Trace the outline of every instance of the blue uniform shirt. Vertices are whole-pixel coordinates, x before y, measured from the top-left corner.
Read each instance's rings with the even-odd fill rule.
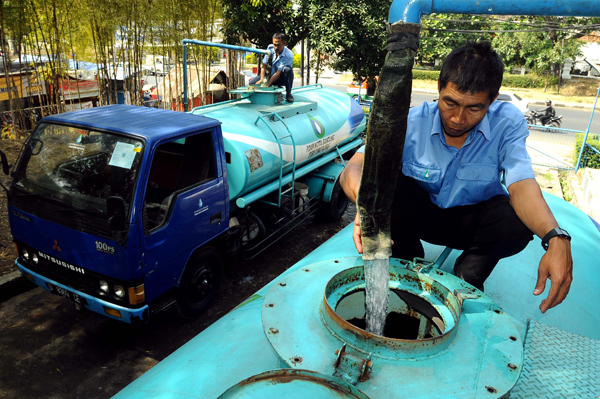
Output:
[[[479,124],[474,127],[460,149],[447,145],[443,131],[437,103],[425,103],[421,106],[410,108],[404,149],[402,170],[405,175],[414,179],[425,190],[430,193],[432,202],[441,208],[475,204],[489,199],[495,196],[508,194],[501,180],[503,171],[506,186],[524,179],[535,178],[531,165],[531,161],[526,149],[525,141],[529,134],[523,114],[511,104],[495,100],[490,106],[486,115]],[[364,147],[358,151],[364,152]]]
[[[273,60],[271,75],[278,71],[282,71],[285,66],[292,68],[293,62],[293,56],[292,51],[285,47],[280,55],[277,55],[274,50],[274,46],[271,44],[266,48],[272,52],[271,56],[274,57]],[[269,55],[265,55],[263,58],[263,64],[267,65],[268,63]]]

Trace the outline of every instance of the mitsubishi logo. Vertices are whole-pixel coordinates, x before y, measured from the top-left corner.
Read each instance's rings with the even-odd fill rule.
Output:
[[[57,250],[60,252],[62,252],[62,251],[58,243],[57,239],[54,240],[54,244],[52,248],[52,249]]]

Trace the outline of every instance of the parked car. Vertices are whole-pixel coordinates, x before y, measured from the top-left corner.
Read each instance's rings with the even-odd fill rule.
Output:
[[[524,115],[529,115],[529,102],[513,92],[508,92],[500,91],[497,100],[500,101],[509,102],[516,106]]]

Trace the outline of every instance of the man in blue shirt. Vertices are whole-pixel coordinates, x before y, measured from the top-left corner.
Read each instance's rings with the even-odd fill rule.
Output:
[[[483,42],[459,47],[446,58],[438,80],[439,101],[412,108],[409,113],[402,159],[402,169],[397,181],[392,212],[392,256],[408,260],[425,255],[420,240],[463,250],[454,267],[455,274],[481,290],[485,281],[499,260],[522,251],[535,234],[542,238],[542,244],[547,251],[540,262],[534,296],[543,293],[548,277],[552,283],[548,298],[542,301],[540,308],[542,313],[561,303],[568,293],[572,279],[572,262],[569,233],[559,228],[537,185],[525,145],[528,132],[524,116],[510,103],[494,102],[502,82],[503,63],[489,43]],[[364,146],[348,163],[340,178],[340,182],[349,199],[356,202],[362,170]],[[357,214],[353,237],[358,250],[362,254],[360,222]]]
[[[286,101],[291,104],[294,100],[291,92],[294,77],[292,67],[293,63],[293,53],[286,47],[287,43],[286,35],[282,33],[276,33],[273,37],[273,44],[268,46],[268,49],[272,52],[271,57],[273,57],[271,76],[267,84],[267,88],[272,85],[283,87],[286,89]],[[265,55],[263,58],[263,67],[261,70],[260,82],[264,81],[265,72],[268,66],[269,55]],[[250,80],[250,84],[253,84],[259,81],[258,76]]]

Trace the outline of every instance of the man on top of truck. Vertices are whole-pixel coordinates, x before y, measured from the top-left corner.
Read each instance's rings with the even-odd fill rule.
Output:
[[[548,298],[542,301],[540,309],[543,313],[562,302],[568,294],[572,278],[572,261],[569,234],[559,227],[536,182],[525,144],[528,132],[524,117],[513,105],[495,101],[503,78],[504,64],[488,42],[469,44],[455,49],[445,60],[438,81],[439,101],[412,108],[409,112],[406,135],[402,157],[402,169],[397,180],[392,211],[392,257],[411,260],[425,255],[421,240],[463,251],[454,264],[454,274],[483,291],[483,284],[499,260],[522,251],[532,238],[532,232],[542,238],[542,245],[547,251],[540,261],[537,281],[533,294],[538,295],[544,292],[547,277],[552,283]],[[361,178],[364,153],[363,146],[348,163],[340,178],[340,183],[350,200],[356,201]],[[357,214],[353,236],[358,252],[362,253],[360,222]]]
[[[293,53],[286,47],[287,43],[287,39],[285,33],[275,33],[272,38],[273,44],[267,47],[272,52],[271,57],[273,57],[271,76],[267,84],[267,88],[272,85],[283,87],[286,89],[286,101],[291,104],[294,100],[291,92],[294,77],[292,68],[293,60]],[[263,66],[260,78],[257,76],[250,80],[250,85],[264,80],[265,73],[270,55],[263,56]]]

